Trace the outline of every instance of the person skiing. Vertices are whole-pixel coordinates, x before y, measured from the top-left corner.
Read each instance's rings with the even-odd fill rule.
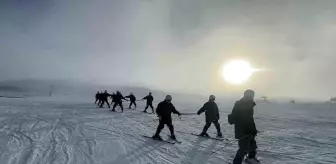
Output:
[[[172,140],[173,139],[176,140],[176,138],[174,132],[174,127],[172,124],[171,112],[172,113],[174,113],[180,116],[181,116],[180,111],[179,113],[171,102],[172,101],[172,97],[171,95],[167,95],[165,98],[165,100],[159,103],[157,107],[156,112],[159,118],[159,124],[156,131],[155,136],[154,134],[153,139],[159,140],[163,140],[162,139],[159,134],[164,127],[164,125],[167,125],[170,131]]]
[[[98,106],[100,106],[101,105],[103,101],[102,102],[103,98],[102,99],[103,92],[100,92],[98,96],[99,101],[98,102]]]
[[[119,105],[123,113],[123,107],[122,100],[126,100],[125,97],[120,93],[122,92],[117,91],[116,95],[114,97],[113,101],[115,102],[113,106],[112,111],[115,111],[116,106]]]
[[[255,92],[252,90],[245,90],[243,98],[236,102],[233,108],[232,112],[228,117],[228,121],[230,124],[234,124],[235,132],[235,138],[239,140],[238,142],[239,148],[234,159],[233,164],[242,164],[243,161],[246,154],[248,155],[246,162],[253,164],[259,164],[260,162],[256,159],[257,147],[256,143],[255,138],[258,132],[256,128],[253,116],[254,114],[254,107],[256,104],[254,98]]]
[[[204,136],[209,137],[209,136],[207,133],[208,128],[212,125],[211,124],[212,122],[215,126],[217,130],[217,135],[218,137],[222,137],[222,134],[220,128],[220,124],[218,123],[219,117],[220,119],[218,107],[216,103],[215,102],[215,96],[210,94],[209,101],[204,104],[203,107],[196,113],[199,115],[204,112],[205,112],[205,119],[206,123],[200,136]]]
[[[100,95],[99,91],[98,91],[95,96],[95,100],[96,98],[95,103],[96,105],[98,101],[99,103],[99,93]]]
[[[129,109],[131,109],[131,107],[134,103],[135,108],[135,110],[137,106],[135,100],[136,102],[136,97],[132,94],[134,93],[130,93],[130,95],[125,97],[125,98],[129,98],[131,102],[130,101]]]
[[[114,102],[115,104],[115,99],[116,95],[117,94],[113,93],[111,95],[111,106]]]
[[[154,109],[152,104],[154,99],[151,92],[149,92],[149,95],[148,95],[141,100],[146,100],[146,106],[144,111],[142,112],[147,112],[148,107],[150,107],[152,109],[152,113],[154,113]]]
[[[100,108],[104,108],[103,107],[105,103],[109,106],[107,107],[110,108],[110,105],[108,101],[108,98],[110,95],[107,91],[106,89],[105,92],[100,95],[100,101],[101,99]]]

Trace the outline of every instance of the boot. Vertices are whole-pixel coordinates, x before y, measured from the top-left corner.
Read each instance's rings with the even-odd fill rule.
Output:
[[[203,133],[199,134],[200,136],[209,137],[211,137],[205,132],[201,132]]]
[[[169,137],[171,137],[171,139],[176,140],[176,136],[173,134]]]
[[[114,112],[115,112],[115,109],[110,110]]]
[[[155,140],[164,140],[157,134],[155,134],[152,138]]]
[[[244,161],[247,163],[252,164],[260,164],[260,161],[258,159],[254,158],[248,158]]]
[[[221,137],[223,137],[221,132],[219,132],[217,133],[217,137],[223,138]]]

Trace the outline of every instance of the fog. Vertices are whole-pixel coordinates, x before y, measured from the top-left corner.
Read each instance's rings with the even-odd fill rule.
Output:
[[[168,91],[203,94],[237,94],[249,87],[261,94],[277,97],[298,97],[324,99],[335,95],[336,91],[335,83],[336,59],[334,45],[336,41],[336,0],[299,0],[295,1],[285,0],[255,0],[251,1],[241,0],[142,0],[137,1],[131,0],[96,1],[86,0],[2,0],[0,4],[0,81],[6,80],[31,79],[59,79],[107,85],[125,85],[150,88]],[[220,72],[223,63],[233,59],[243,59],[249,61],[253,67],[264,70],[254,74],[250,80],[242,85],[237,86],[226,84],[222,79]]]

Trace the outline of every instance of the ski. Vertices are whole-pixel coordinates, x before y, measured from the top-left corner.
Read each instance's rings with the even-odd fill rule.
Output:
[[[205,136],[202,136],[198,134],[192,133],[189,134],[193,135],[206,138],[212,139],[220,141],[224,141],[226,139],[222,138],[218,138],[209,136],[210,137]]]
[[[108,110],[111,112],[118,112],[114,110],[115,111],[112,110]],[[123,111],[122,111],[118,113],[123,113]]]
[[[257,161],[252,162],[247,160],[247,157],[243,162],[247,164],[260,164],[260,161],[259,160]]]
[[[154,113],[142,111],[142,113],[147,114],[156,114]]]
[[[176,142],[177,141],[172,142],[174,141],[162,140],[157,140],[152,138],[152,137],[144,135],[142,135],[143,137],[152,139],[156,141],[160,141],[165,142],[171,144],[175,144]]]
[[[176,139],[174,140],[173,137],[172,139],[170,135],[168,135],[169,138],[176,142],[176,143],[181,144],[182,142]]]

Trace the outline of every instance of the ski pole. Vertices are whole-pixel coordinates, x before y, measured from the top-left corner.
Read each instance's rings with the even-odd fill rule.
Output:
[[[181,113],[181,115],[197,115],[197,113]]]
[[[160,119],[154,119],[143,123],[144,124],[152,122],[156,121],[155,122]]]

